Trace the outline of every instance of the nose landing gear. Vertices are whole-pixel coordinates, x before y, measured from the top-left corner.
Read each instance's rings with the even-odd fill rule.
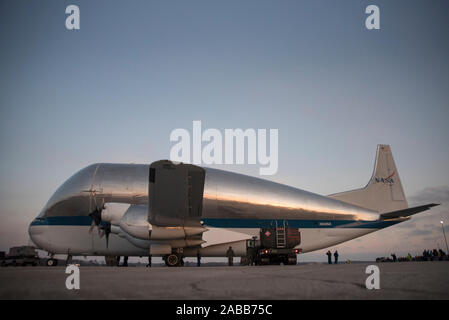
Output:
[[[47,259],[46,264],[46,265],[50,267],[57,266],[58,262],[56,259],[50,258],[51,259]]]
[[[45,264],[50,267],[57,266],[58,262],[58,260],[56,259],[54,259],[54,255],[53,253],[49,253],[49,259],[46,260]]]

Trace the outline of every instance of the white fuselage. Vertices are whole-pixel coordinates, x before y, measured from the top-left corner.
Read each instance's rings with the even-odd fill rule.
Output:
[[[148,248],[137,247],[126,239],[114,234],[109,235],[109,243],[106,249],[105,238],[100,236],[96,230],[89,234],[90,226],[81,226],[55,225],[41,226],[30,226],[29,232],[32,240],[38,247],[54,254],[90,255],[141,256],[145,256],[149,254]],[[237,256],[246,256],[246,240],[259,235],[259,229],[253,228],[236,228],[230,229],[209,227],[202,237],[205,242],[202,246],[201,253],[203,257],[223,257],[227,249],[231,243]],[[296,247],[303,253],[309,252],[329,247],[367,234],[379,230],[374,228],[298,228],[301,235],[301,244]],[[185,256],[196,256],[196,250],[185,249]],[[166,242],[170,244],[170,240],[161,240],[156,243]]]

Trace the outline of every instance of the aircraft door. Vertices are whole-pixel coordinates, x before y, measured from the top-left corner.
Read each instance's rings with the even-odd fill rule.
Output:
[[[189,164],[176,164],[167,160],[161,160],[151,164],[149,174],[149,204],[148,221],[152,224],[160,226],[200,226],[200,221],[202,214],[202,207],[205,175],[205,171],[203,168]]]

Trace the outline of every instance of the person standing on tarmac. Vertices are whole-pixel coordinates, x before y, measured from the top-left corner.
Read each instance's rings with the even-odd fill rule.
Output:
[[[394,263],[395,262],[397,261],[397,258],[395,254],[394,253],[392,254],[391,255]]]
[[[331,257],[332,255],[329,249],[328,252],[326,254],[328,257],[328,264],[332,264]]]
[[[229,266],[233,266],[233,262],[234,252],[232,248],[232,246],[230,246],[226,253],[226,255],[228,258],[228,264]]]
[[[256,255],[256,248],[250,247],[248,249],[247,247],[248,264],[250,266],[251,266],[255,265]]]
[[[200,267],[201,263],[201,255],[200,250],[197,250],[197,266]]]
[[[338,264],[338,257],[339,255],[337,249],[334,254],[335,261],[334,264]]]

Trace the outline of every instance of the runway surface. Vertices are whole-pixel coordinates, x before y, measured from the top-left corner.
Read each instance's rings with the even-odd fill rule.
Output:
[[[402,263],[384,263],[376,264],[380,269],[380,290],[366,290],[365,281],[369,275],[364,272],[369,264],[345,264],[335,265],[313,264],[290,266],[271,266],[251,267],[247,266],[193,267],[176,268],[160,267],[149,268],[139,267],[80,267],[80,290],[67,290],[65,284],[66,278],[65,267],[12,267],[0,268],[0,299],[283,299],[449,299],[449,262],[406,262]]]

